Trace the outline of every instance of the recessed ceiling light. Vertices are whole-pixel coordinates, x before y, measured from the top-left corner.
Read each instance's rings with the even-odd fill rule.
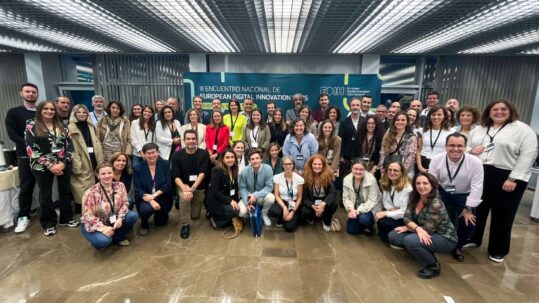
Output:
[[[482,53],[492,53],[501,51],[534,43],[539,43],[539,30],[533,30],[508,37],[500,39],[496,41],[488,43],[458,52],[463,54]]]
[[[36,43],[32,41],[25,40],[6,36],[0,36],[0,45],[2,45],[15,48],[29,51],[44,52],[61,52],[62,50],[57,48],[42,44]]]

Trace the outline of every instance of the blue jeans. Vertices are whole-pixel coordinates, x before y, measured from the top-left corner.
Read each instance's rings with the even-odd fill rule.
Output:
[[[347,221],[347,232],[350,234],[358,234],[362,233],[365,229],[369,229],[371,230],[373,229],[374,221],[374,217],[373,213],[369,211],[370,212],[360,214],[355,218],[357,219],[350,219],[350,217]]]
[[[399,234],[394,230],[389,233],[388,238],[390,243],[399,247],[403,247],[415,258],[417,262],[421,264],[422,268],[437,262],[437,258],[435,257],[435,253],[449,253],[456,247],[457,243],[442,236],[436,233],[431,234],[432,245],[426,245],[420,242],[418,235],[416,233],[406,232]]]
[[[101,249],[105,248],[109,246],[113,243],[117,244],[125,239],[125,235],[132,229],[133,225],[137,222],[138,218],[138,214],[134,211],[128,211],[123,221],[122,227],[120,229],[116,230],[113,236],[109,237],[102,233],[97,231],[93,232],[88,232],[85,228],[84,224],[81,224],[81,231],[84,237],[91,243],[93,247],[97,249]]]

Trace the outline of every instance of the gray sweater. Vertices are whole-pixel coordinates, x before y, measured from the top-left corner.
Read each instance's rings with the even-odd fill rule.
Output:
[[[248,202],[248,196],[253,193],[258,199],[263,198],[268,194],[273,192],[273,171],[270,165],[262,163],[260,168],[259,168],[256,180],[256,190],[255,187],[255,178],[254,171],[252,165],[246,166],[242,171],[239,178],[239,189],[242,203],[247,206]]]

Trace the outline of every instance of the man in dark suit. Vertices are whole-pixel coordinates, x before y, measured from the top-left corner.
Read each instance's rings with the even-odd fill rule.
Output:
[[[342,153],[341,160],[344,164],[344,171],[340,174],[344,176],[350,172],[351,164],[353,160],[360,157],[360,150],[359,129],[360,121],[367,118],[360,116],[361,102],[361,98],[355,97],[350,100],[350,115],[341,124],[339,130],[339,136],[342,140]]]

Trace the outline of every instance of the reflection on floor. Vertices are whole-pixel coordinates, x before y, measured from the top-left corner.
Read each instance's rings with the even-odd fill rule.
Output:
[[[200,220],[193,225],[191,237],[187,240],[179,239],[178,212],[173,208],[171,221],[167,227],[151,229],[149,237],[142,237],[131,233],[131,247],[112,247],[104,251],[95,251],[83,238],[77,229],[60,229],[54,237],[44,237],[36,217],[28,231],[22,235],[0,234],[0,302],[431,302],[539,302],[539,224],[530,221],[529,216],[533,192],[527,192],[522,204],[514,227],[511,253],[503,264],[494,264],[488,260],[485,247],[465,250],[465,263],[458,263],[448,255],[440,256],[442,275],[434,280],[421,280],[415,276],[418,266],[405,252],[393,250],[383,245],[376,236],[351,236],[345,233],[325,233],[319,225],[302,226],[293,234],[288,234],[275,227],[265,230],[262,239],[256,240],[251,237],[247,229],[235,240],[220,239],[220,233],[211,229],[206,220]],[[339,217],[344,220],[344,211],[339,209]]]

